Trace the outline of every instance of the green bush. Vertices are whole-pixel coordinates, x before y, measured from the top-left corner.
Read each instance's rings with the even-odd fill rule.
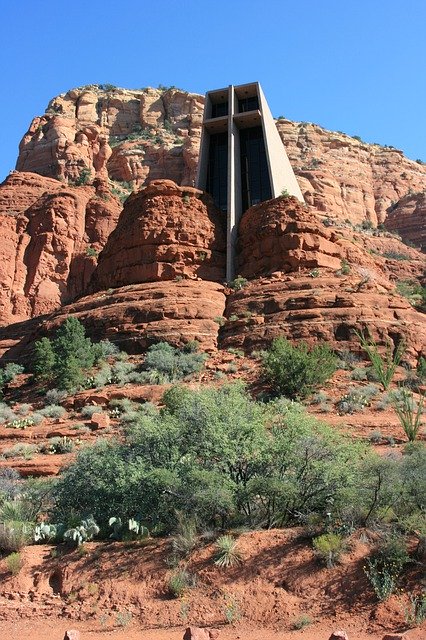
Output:
[[[291,398],[304,398],[316,388],[321,385],[332,376],[337,366],[337,360],[331,349],[325,344],[319,344],[310,349],[305,342],[300,342],[297,346],[293,346],[287,339],[281,337],[274,340],[270,348],[263,357],[263,365],[266,376],[275,390]]]
[[[183,533],[182,553],[191,548],[195,538],[194,521],[201,530],[224,530],[239,526],[268,527],[294,525],[314,519],[320,523],[338,523],[352,526],[378,523],[391,512],[394,519],[403,521],[411,514],[424,512],[426,490],[426,448],[418,445],[399,458],[383,458],[372,452],[367,444],[352,441],[308,415],[301,405],[283,398],[267,403],[253,401],[240,383],[196,391],[175,386],[165,394],[162,408],[131,404],[131,419],[123,424],[123,437],[118,441],[100,441],[79,451],[75,460],[58,478],[53,489],[53,522],[68,522],[72,513],[80,519],[91,513],[100,527],[102,536],[110,537],[109,518],[135,519],[152,533]],[[188,535],[179,527],[178,514],[188,525]]]
[[[229,287],[235,291],[237,291],[241,290],[247,286],[248,282],[248,280],[240,275],[239,274],[236,278],[229,283]]]
[[[16,376],[24,372],[24,368],[20,365],[13,363],[8,363],[4,368],[0,369],[0,400],[3,396],[3,392],[5,388],[8,384],[14,380]]]
[[[85,371],[102,360],[114,355],[118,355],[118,349],[107,340],[95,344],[85,336],[84,326],[75,317],[70,317],[57,329],[54,339],[51,340],[45,337],[35,343],[31,370],[37,380],[46,381],[53,380],[60,391],[53,390],[47,394],[58,394],[65,390],[69,392],[74,391],[86,382]]]
[[[188,588],[194,587],[194,580],[192,576],[184,569],[179,569],[172,574],[168,582],[168,591],[171,597],[178,598],[182,596]]]
[[[341,556],[345,549],[345,543],[341,535],[334,533],[326,533],[321,535],[313,540],[313,546],[317,557],[326,564],[327,568],[333,568],[340,559]]]

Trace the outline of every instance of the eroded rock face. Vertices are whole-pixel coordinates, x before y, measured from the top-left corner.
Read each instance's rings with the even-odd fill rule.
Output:
[[[360,344],[354,330],[364,330],[368,328],[377,341],[382,344],[389,340],[395,345],[403,339],[407,344],[407,357],[411,356],[415,361],[424,349],[426,342],[426,325],[423,314],[418,312],[403,298],[397,295],[393,287],[378,275],[375,279],[371,273],[364,273],[362,268],[348,276],[341,276],[330,270],[322,269],[317,277],[312,277],[306,269],[292,274],[277,273],[268,278],[258,278],[252,281],[243,289],[228,296],[225,314],[229,320],[221,330],[220,345],[225,348],[236,347],[251,350],[268,345],[275,337],[284,336],[295,341],[302,339],[310,343],[325,341],[337,348],[354,350]]]
[[[54,98],[43,116],[34,118],[20,145],[20,151],[16,167],[20,171],[29,171],[66,180],[77,180],[84,168],[90,170],[92,177],[109,178],[120,181],[132,181],[136,189],[152,179],[170,178],[181,184],[192,186],[196,175],[204,98],[178,89],[158,90],[149,88],[134,91],[115,88],[102,89],[95,85],[86,87],[71,90]]]
[[[287,152],[307,203],[331,219],[348,220],[356,225],[368,219],[374,226],[384,222],[391,207],[408,193],[421,191],[426,188],[426,167],[404,157],[403,152],[391,147],[385,147],[375,144],[368,144],[340,132],[332,132],[312,123],[298,123],[283,119],[277,122],[277,128],[286,146]]]
[[[202,192],[189,187],[181,188],[171,181],[154,181],[147,187],[132,196],[127,200],[117,225],[100,256],[90,287],[93,291],[139,283],[172,280],[176,278],[198,278],[222,282],[225,276],[225,221],[209,199],[202,199]]]
[[[223,316],[225,305],[224,287],[216,282],[184,280],[179,282],[170,281],[132,285],[102,292],[82,298],[75,303],[64,307],[44,324],[43,331],[50,333],[70,315],[76,316],[84,325],[88,335],[97,341],[104,338],[109,339],[129,353],[140,353],[153,343],[164,341],[180,347],[192,340],[197,340],[203,350],[211,351],[216,348],[219,325],[216,319]]]
[[[0,187],[0,224],[3,240],[0,244],[0,323],[5,324],[49,312],[83,292],[96,266],[95,254],[101,250],[117,221],[121,205],[117,200],[109,195],[105,196],[101,184],[96,187],[68,187],[57,181],[32,174],[14,172]]]
[[[239,227],[237,272],[246,277],[254,277],[279,270],[289,272],[296,271],[300,268],[314,268],[321,267],[340,268],[343,253],[341,247],[335,242],[336,234],[325,227],[315,215],[305,207],[295,198],[286,198],[282,197],[253,206],[243,214]]]
[[[425,192],[414,194],[409,194],[402,198],[389,212],[385,222],[386,228],[390,231],[396,231],[404,240],[426,252],[426,190]]]

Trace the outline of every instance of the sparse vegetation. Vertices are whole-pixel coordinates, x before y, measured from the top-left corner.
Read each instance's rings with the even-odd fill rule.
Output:
[[[22,555],[18,552],[14,552],[9,555],[5,558],[7,568],[10,573],[14,576],[18,575],[23,565]]]
[[[234,280],[229,283],[228,284],[229,287],[235,291],[237,291],[241,290],[247,286],[248,282],[248,280],[240,275],[238,275]]]
[[[402,389],[402,393],[393,398],[393,405],[396,413],[407,437],[410,442],[416,440],[420,430],[422,423],[424,400],[424,395],[421,395],[417,404],[413,394],[406,389]]]

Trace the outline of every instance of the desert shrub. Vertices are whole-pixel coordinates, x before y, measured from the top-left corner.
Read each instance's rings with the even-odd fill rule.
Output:
[[[74,451],[75,445],[71,439],[65,436],[62,437],[55,437],[49,438],[48,442],[40,447],[40,452],[47,454],[65,454]]]
[[[22,555],[18,552],[13,552],[6,557],[5,560],[8,571],[14,576],[18,575],[23,565]]]
[[[15,469],[7,467],[0,468],[0,503],[3,503],[5,501],[14,499],[20,493],[21,489],[20,475]]]
[[[8,363],[4,368],[0,369],[0,399],[3,397],[3,393],[8,384],[14,380],[17,375],[23,373],[24,369],[22,366],[14,363]]]
[[[194,579],[189,572],[184,569],[178,569],[173,573],[169,579],[168,584],[168,591],[170,596],[174,598],[178,598],[182,596],[186,590],[194,586]]]
[[[6,404],[2,402],[0,402],[0,424],[3,424],[12,422],[17,419],[17,416],[13,410]]]
[[[365,572],[376,595],[380,601],[386,600],[396,590],[399,577],[405,565],[410,561],[404,541],[398,538],[393,538],[386,542],[369,557],[365,568]]]
[[[426,287],[422,286],[415,280],[404,280],[396,282],[396,288],[399,294],[407,299],[413,306],[424,310],[426,307]]]
[[[240,383],[196,391],[174,387],[164,395],[164,407],[130,408],[136,414],[125,426],[123,440],[98,443],[79,451],[76,459],[61,475],[54,487],[53,522],[66,522],[71,512],[82,518],[90,512],[101,528],[101,535],[110,536],[109,518],[135,519],[153,533],[174,533],[178,528],[177,511],[186,519],[196,521],[202,529],[225,529],[236,526],[267,527],[297,524],[316,517],[319,522],[343,522],[349,525],[376,522],[392,511],[396,519],[422,509],[426,492],[426,452],[415,450],[399,459],[381,458],[361,442],[353,442],[309,416],[300,404],[282,398],[263,403],[252,400]]]
[[[95,364],[99,362],[108,358],[113,357],[118,355],[120,350],[115,344],[108,340],[103,340],[99,342],[92,345],[94,356],[94,360]]]
[[[27,416],[32,407],[31,406],[30,404],[26,403],[22,403],[16,410],[17,414],[18,414],[21,416]]]
[[[84,418],[90,418],[96,413],[98,413],[102,411],[102,407],[100,407],[96,405],[85,405],[81,410],[80,415]]]
[[[57,405],[52,404],[47,406],[40,410],[39,411],[40,414],[45,417],[53,418],[57,419],[62,417],[65,415],[66,411],[64,407]]]
[[[55,389],[48,390],[45,396],[45,401],[46,405],[57,405],[64,400],[67,396],[67,395],[66,391],[57,389],[53,388]]]
[[[372,400],[377,394],[379,390],[375,385],[367,385],[364,387],[351,387],[347,393],[336,404],[337,409],[340,414],[351,414],[363,410],[368,406],[370,406]]]
[[[198,540],[196,523],[193,519],[180,512],[177,515],[177,528],[172,540],[172,548],[175,554],[186,557],[192,552],[196,545]]]
[[[17,444],[10,448],[4,450],[2,455],[7,459],[10,458],[17,458],[22,457],[25,459],[30,460],[38,450],[38,448],[36,445],[28,444],[22,443],[24,444]]]
[[[75,183],[74,181],[75,186],[83,186],[89,184],[91,177],[91,172],[90,168],[84,167],[80,172],[78,178],[76,178]]]
[[[216,565],[222,568],[227,568],[242,563],[243,559],[241,553],[238,548],[238,544],[236,539],[229,535],[223,535],[218,538],[215,545],[216,547],[215,559],[214,561]]]
[[[18,551],[32,540],[32,530],[33,528],[31,523],[19,521],[11,521],[0,522],[0,549],[6,552],[11,552]]]
[[[166,342],[160,342],[150,347],[147,352],[144,367],[149,372],[155,372],[164,375],[167,381],[175,381],[183,378],[202,369],[206,358],[206,354],[192,351],[178,350]]]
[[[303,614],[297,618],[292,625],[294,630],[301,630],[312,624],[313,620],[312,617],[307,614]]]
[[[367,368],[361,367],[357,367],[352,370],[350,377],[352,380],[359,381],[363,381],[367,380]]]
[[[248,280],[240,275],[238,275],[235,279],[228,283],[228,286],[235,291],[237,291],[241,290],[247,286],[248,282]]]
[[[405,617],[406,621],[410,628],[420,626],[426,619],[426,591],[422,591],[424,592],[417,595],[410,594],[409,599],[409,605],[405,612]]]
[[[313,545],[316,556],[323,562],[326,564],[327,568],[333,568],[339,561],[341,556],[345,549],[345,542],[341,535],[334,533],[326,533],[321,535],[313,540]]]
[[[384,390],[387,390],[392,380],[397,367],[400,362],[405,350],[405,344],[401,341],[394,350],[390,342],[387,343],[384,357],[380,354],[378,346],[369,334],[365,335],[361,333],[357,333],[361,345],[368,356],[379,381],[382,385]]]
[[[310,349],[305,342],[301,342],[295,347],[285,338],[276,338],[270,348],[263,357],[263,365],[265,373],[275,390],[291,398],[303,398],[331,377],[336,369],[337,361],[331,349],[325,344],[319,344]]]

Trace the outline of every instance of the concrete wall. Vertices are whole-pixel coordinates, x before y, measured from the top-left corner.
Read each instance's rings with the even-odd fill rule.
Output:
[[[301,202],[305,202],[303,196],[292,168],[268,105],[260,85],[258,85],[259,104],[262,116],[262,124],[271,185],[272,197],[278,197],[285,188],[290,195],[297,197]]]

